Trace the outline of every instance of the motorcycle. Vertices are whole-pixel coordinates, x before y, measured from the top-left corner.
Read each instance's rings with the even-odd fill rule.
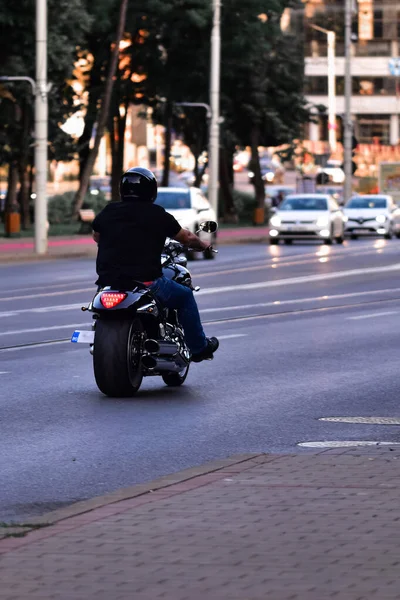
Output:
[[[88,307],[82,307],[82,311],[92,311],[94,322],[91,331],[76,330],[70,340],[75,343],[90,343],[93,357],[94,376],[99,390],[106,395],[112,397],[131,397],[139,390],[144,376],[161,376],[167,386],[181,386],[188,375],[191,358],[177,314],[177,310],[164,308],[144,283],[138,282],[132,290],[117,290],[107,286],[100,289],[96,294]],[[193,287],[191,275],[187,268],[186,247],[174,240],[166,240],[161,259],[162,272],[164,276],[195,291],[199,291],[200,287]],[[217,223],[209,220],[199,225],[199,232],[214,233],[217,229]]]

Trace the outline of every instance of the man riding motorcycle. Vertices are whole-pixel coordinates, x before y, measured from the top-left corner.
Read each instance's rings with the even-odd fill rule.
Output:
[[[186,246],[201,251],[210,248],[198,236],[181,227],[175,218],[158,205],[154,204],[157,196],[157,180],[152,172],[142,167],[134,167],[123,173],[120,182],[120,202],[111,202],[97,215],[92,224],[93,238],[98,244],[98,252],[96,266],[98,277],[96,284],[101,287],[109,285],[114,288],[127,289],[133,288],[138,280],[149,287],[156,297],[165,307],[177,309],[179,320],[184,330],[186,342],[191,353],[193,363],[212,358],[219,345],[218,339],[214,337],[206,338],[201,322],[197,305],[191,289],[163,277],[161,267],[161,256],[167,236]]]

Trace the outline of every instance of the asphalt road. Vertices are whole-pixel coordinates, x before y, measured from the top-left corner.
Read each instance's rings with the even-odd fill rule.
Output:
[[[319,421],[322,417],[341,416],[400,417],[399,396],[400,240],[360,240],[330,247],[312,243],[278,247],[259,244],[222,247],[216,260],[190,263],[195,283],[201,286],[198,301],[207,333],[221,337],[221,347],[213,361],[192,366],[186,385],[179,389],[167,388],[159,378],[148,378],[135,399],[119,400],[104,398],[95,387],[88,347],[64,342],[76,327],[90,326],[90,316],[78,309],[92,298],[95,277],[93,261],[80,259],[0,267],[0,520],[25,522],[30,517],[64,505],[211,460],[242,452],[307,452],[297,444],[310,441],[364,440],[400,443],[400,433],[397,425],[354,424]]]

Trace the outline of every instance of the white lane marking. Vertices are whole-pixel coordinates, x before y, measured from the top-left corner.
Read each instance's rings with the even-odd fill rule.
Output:
[[[61,344],[70,344],[70,340],[58,340],[58,341],[39,343],[40,344],[23,345],[15,347],[7,348],[0,348],[0,353],[4,353],[17,351],[30,349],[34,349],[51,346]]]
[[[386,417],[353,417],[349,416],[347,417],[326,417],[318,419],[319,421],[334,422],[346,423],[359,424],[367,424],[390,425],[400,425],[400,418]]]
[[[0,353],[10,352],[23,350],[30,349],[34,349],[56,345],[61,344],[70,344],[70,339],[66,340],[59,340],[55,341],[36,344],[26,345],[27,346],[22,345],[17,347],[11,348],[0,348]],[[232,334],[228,335],[218,336],[218,339],[223,340],[242,337],[245,337],[249,334]],[[0,375],[4,374],[9,372],[0,372]]]
[[[0,302],[13,301],[18,300],[33,299],[45,297],[52,297],[56,296],[74,294],[86,292],[90,292],[94,295],[96,290],[95,286],[88,288],[74,289],[72,290],[70,289],[62,291],[44,293],[36,294],[32,294],[19,296],[15,296],[0,298]]]
[[[249,334],[228,334],[226,335],[218,336],[218,339],[221,340],[231,339],[236,338],[245,337]]]
[[[307,442],[304,442],[296,444],[301,447],[318,448],[332,448],[349,447],[372,446],[376,447],[383,446],[396,446],[400,445],[400,442],[373,441],[311,441]]]
[[[399,314],[399,311],[385,311],[387,312],[374,313],[370,313],[370,314],[347,317],[346,320],[360,320],[373,318],[387,316],[397,314]]]
[[[220,271],[216,270],[212,272],[197,272],[192,273],[194,278],[204,277],[208,277],[254,271],[273,268],[293,266],[297,265],[314,264],[317,262],[326,262],[339,259],[347,259],[349,254],[330,254],[322,257],[318,254],[314,253],[312,254],[308,254],[297,257],[281,257],[277,258],[277,262],[272,262],[275,258],[266,257],[267,262],[258,263],[258,260],[253,262],[252,266],[240,267],[234,267]],[[375,254],[376,250],[369,252],[360,252],[351,254],[352,257],[358,254],[365,256],[365,254]],[[313,257],[306,260],[301,260],[307,257]]]
[[[352,298],[367,295],[376,295],[393,292],[400,292],[400,288],[389,288],[391,289],[375,290],[344,294],[328,295],[315,297],[286,300],[278,300],[262,303],[248,304],[201,309],[201,313],[230,311],[237,310],[255,308],[261,307],[280,306],[300,303],[325,301],[330,300]]]
[[[208,308],[201,309],[201,313],[208,313],[243,310],[243,309],[262,308],[276,306],[317,302],[325,302],[329,300],[353,298],[362,296],[377,295],[389,293],[400,292],[400,288],[387,288],[389,289],[373,290],[343,294],[320,296],[308,298],[299,298],[287,300],[277,300],[268,302]],[[85,301],[78,303],[63,305],[54,305],[24,309],[18,309],[14,311],[10,311],[0,312],[0,318],[13,317],[20,314],[33,313],[42,313],[75,310],[79,310],[85,303]]]
[[[197,295],[207,295],[237,291],[262,289],[282,286],[321,281],[325,281],[362,275],[398,271],[400,270],[400,262],[396,264],[384,267],[378,267],[358,269],[321,274],[310,275],[293,278],[288,278],[277,280],[245,284],[233,285],[221,287],[211,288],[199,291]]]
[[[49,331],[55,331],[59,329],[69,329],[73,330],[80,327],[87,327],[91,325],[90,321],[85,323],[75,324],[61,325],[44,327],[9,331],[0,332],[0,336],[11,335],[17,335],[29,333],[37,333]],[[228,335],[223,335],[218,339],[227,339],[239,337],[244,337],[249,334],[230,334]]]
[[[0,371],[0,375],[8,374],[11,372],[5,371]]]
[[[63,325],[51,326],[36,328],[18,330],[10,331],[4,331],[0,332],[0,336],[15,335],[19,335],[29,333],[37,333],[49,331],[55,331],[61,329],[71,329],[71,334],[74,329],[81,327],[89,326],[92,324],[89,322],[84,322],[86,323]]]
[[[26,309],[19,309],[11,312],[0,312],[0,318],[14,316],[21,314],[30,313],[42,313],[62,311],[82,309],[81,308],[85,303],[84,302],[72,304],[64,305],[54,305],[43,307],[37,307]],[[87,306],[88,302],[86,302]]]
[[[43,283],[42,285],[38,285],[26,287],[16,288],[8,288],[6,293],[5,291],[0,291],[0,297],[5,294],[25,292],[25,291],[30,292],[42,291],[44,294],[44,290],[50,290],[53,288],[69,287],[73,286],[80,285],[85,282],[96,279],[96,274],[92,274],[91,276],[81,277],[77,279],[72,279],[67,283],[54,284],[52,283]]]

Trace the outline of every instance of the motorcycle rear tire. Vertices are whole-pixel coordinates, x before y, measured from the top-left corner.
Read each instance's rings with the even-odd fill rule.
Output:
[[[141,334],[143,330],[142,323],[137,318],[132,321],[128,320],[106,320],[98,319],[96,323],[93,356],[93,364],[96,383],[101,392],[110,397],[132,397],[139,390],[143,377],[140,356],[140,347],[136,339],[137,334]]]
[[[178,373],[165,373],[162,377],[163,380],[166,385],[170,387],[177,387],[183,384],[188,374],[189,368],[189,364],[188,366],[183,373],[184,374]]]

